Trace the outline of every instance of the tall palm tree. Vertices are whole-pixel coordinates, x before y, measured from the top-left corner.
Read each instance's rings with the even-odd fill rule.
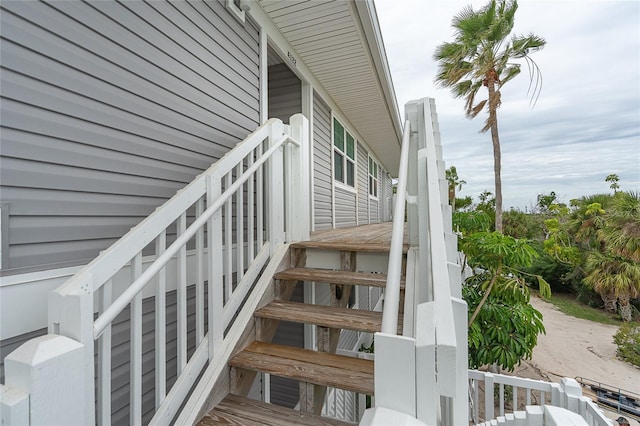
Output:
[[[524,60],[530,71],[533,89],[531,102],[535,104],[541,85],[539,68],[528,55],[543,48],[546,43],[544,39],[533,34],[525,35],[515,35],[508,39],[513,27],[517,4],[517,0],[491,0],[485,7],[475,12],[471,6],[465,7],[453,20],[452,25],[455,30],[455,41],[446,42],[437,47],[434,55],[439,67],[435,81],[441,86],[451,88],[454,97],[466,99],[465,109],[468,118],[473,118],[486,108],[489,115],[481,132],[491,131],[494,159],[494,171],[496,202],[495,229],[502,233],[502,205],[501,156],[497,117],[497,110],[501,103],[501,88],[520,73],[521,64],[513,62],[517,60]],[[476,97],[481,87],[487,87],[488,98],[477,102]]]

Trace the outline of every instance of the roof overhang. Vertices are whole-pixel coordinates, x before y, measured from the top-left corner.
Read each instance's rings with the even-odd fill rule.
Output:
[[[258,0],[259,4],[297,56],[305,65],[341,112],[354,127],[389,172],[396,177],[399,164],[402,127],[394,90],[374,3],[370,0],[357,1],[335,0]]]

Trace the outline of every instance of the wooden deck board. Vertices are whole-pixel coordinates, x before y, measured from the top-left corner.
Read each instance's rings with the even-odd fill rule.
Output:
[[[294,244],[293,247],[304,248],[329,249],[351,251],[376,252],[388,252],[391,240],[392,232],[392,222],[385,222],[376,224],[364,225],[354,227],[333,229],[313,232],[309,241]],[[409,247],[407,235],[407,229],[405,224],[404,235],[404,239],[405,243],[403,248],[406,253]]]
[[[296,248],[317,249],[328,250],[352,251],[357,252],[367,252],[388,253],[390,249],[390,244],[380,243],[372,243],[348,241],[312,241],[295,242],[291,244],[291,247]],[[403,247],[403,252],[407,253],[410,245],[406,244]]]
[[[202,419],[197,425],[202,426],[225,425],[260,426],[268,425],[279,426],[294,426],[299,425],[322,426],[350,426],[350,423],[343,422],[293,410],[275,405],[253,400],[230,394],[213,410]]]
[[[373,395],[374,389],[374,368],[373,361],[321,352],[260,342],[253,342],[247,348],[236,355],[229,362],[229,366],[264,372],[278,376],[285,377],[304,382],[312,383],[324,386],[329,386],[365,394]]]
[[[306,324],[313,324],[324,327],[353,330],[374,333],[381,330],[382,313],[365,310],[360,310],[320,305],[314,305],[294,302],[274,301],[266,306],[256,311],[255,316],[262,318],[275,319]]]
[[[375,287],[386,287],[387,274],[378,274],[324,269],[308,268],[292,268],[276,273],[273,278],[284,280],[290,280],[311,281],[325,283],[353,285],[361,285]],[[401,285],[405,282],[403,276]]]
[[[392,232],[392,222],[383,222],[383,223],[364,225],[353,227],[333,229],[313,232],[310,240],[322,242],[350,242],[357,243],[390,244]],[[405,224],[404,237],[405,242],[407,239],[407,231]]]

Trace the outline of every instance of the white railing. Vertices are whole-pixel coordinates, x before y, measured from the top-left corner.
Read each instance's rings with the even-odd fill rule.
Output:
[[[467,420],[467,313],[466,304],[461,298],[459,267],[455,262],[457,240],[452,237],[450,217],[438,127],[434,101],[430,98],[408,103],[405,107],[408,123],[405,127],[402,150],[387,282],[384,298],[382,333],[376,333],[375,382],[376,406],[406,414],[429,425],[444,425],[465,424]],[[402,252],[405,198],[408,205],[408,231],[411,247],[407,256],[403,335],[397,336],[397,323],[399,296],[399,281]]]
[[[555,383],[473,370],[468,370],[469,379],[470,419],[475,424],[489,424],[491,420],[514,413],[526,414],[526,407],[538,406],[543,407],[548,406],[566,409],[581,416],[589,426],[611,426],[611,422],[590,398],[582,396],[579,384],[574,379],[565,379],[560,383]],[[496,405],[499,410],[496,414]]]
[[[286,241],[306,239],[309,232],[308,187],[308,122],[301,114],[291,117],[290,127],[275,119],[269,120],[163,205],[54,292],[49,301],[49,332],[81,343],[83,352],[82,385],[76,392],[86,395],[85,403],[74,404],[77,411],[84,424],[111,424],[115,404],[112,371],[116,371],[111,354],[123,355],[128,366],[129,419],[124,420],[133,425],[145,422],[167,424],[173,419],[205,366],[223,354],[225,331],[231,327],[238,312],[268,261]],[[119,352],[112,335],[113,325],[129,321],[128,354]],[[153,322],[143,321],[143,299],[154,298]],[[175,290],[175,313],[167,311],[168,293],[172,298]],[[143,404],[143,398],[153,388],[153,401]],[[175,333],[175,343],[167,338]]]
[[[409,152],[411,125],[408,119],[404,126],[399,169],[397,188],[393,213],[393,224],[387,272],[387,281],[385,289],[385,308],[383,312],[381,332],[388,334],[397,334],[397,330],[400,296],[400,284],[402,272],[402,260],[404,241],[405,205],[408,174]]]

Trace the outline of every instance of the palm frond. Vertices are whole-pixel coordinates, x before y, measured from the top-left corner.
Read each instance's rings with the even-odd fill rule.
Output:
[[[467,109],[467,113],[466,114],[468,118],[475,118],[484,108],[488,100],[484,100],[473,106],[472,107]]]

